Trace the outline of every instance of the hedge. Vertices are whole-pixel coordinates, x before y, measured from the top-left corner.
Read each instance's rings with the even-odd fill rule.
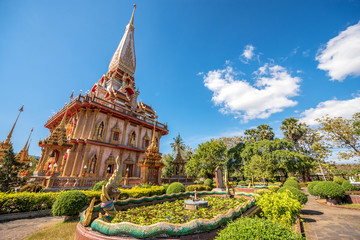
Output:
[[[88,203],[88,197],[82,192],[78,190],[72,190],[70,191],[62,192],[58,197],[52,206],[52,214],[55,216],[77,216],[80,212]]]
[[[300,237],[302,236],[295,233],[290,229],[282,225],[273,222],[267,219],[255,217],[256,218],[241,218],[240,219],[230,223],[222,230],[221,230],[215,240],[224,240],[253,239],[265,239],[288,240],[300,240],[304,238]]]
[[[283,187],[295,187],[293,188],[301,189],[300,184],[296,181],[292,179],[288,179],[290,180],[286,180],[283,185]]]
[[[45,210],[50,209],[57,198],[61,192],[53,192],[31,193],[27,192],[13,193],[0,193],[0,214],[34,211]],[[154,186],[147,188],[135,187],[131,189],[121,189],[120,198],[139,198],[144,196],[149,197],[155,195],[160,195],[165,194],[165,189],[161,186]],[[93,197],[100,200],[101,191],[81,191],[87,196],[90,201]]]
[[[338,183],[336,184],[342,185],[345,180],[343,177],[340,177],[336,176],[333,178],[333,182]]]
[[[342,187],[344,190],[345,191],[354,191],[358,190],[358,188],[354,186],[350,183],[350,180],[347,180],[342,183]]]
[[[307,187],[307,189],[309,193],[310,194],[314,196],[317,196],[316,192],[314,191],[314,187],[319,183],[322,181],[314,181],[310,183],[309,183]]]
[[[209,191],[213,188],[208,186],[202,185],[189,185],[186,187],[186,191],[194,191],[196,187],[197,192],[198,191]]]
[[[332,199],[338,197],[343,197],[345,196],[345,192],[343,188],[338,184],[334,182],[333,182],[326,181],[318,183],[313,189],[313,192],[315,192],[316,196],[325,197],[323,198]]]
[[[307,203],[308,199],[307,195],[305,193],[298,189],[293,187],[289,187],[283,187],[278,190],[278,192],[283,192],[290,191],[295,199],[297,200],[303,205]]]

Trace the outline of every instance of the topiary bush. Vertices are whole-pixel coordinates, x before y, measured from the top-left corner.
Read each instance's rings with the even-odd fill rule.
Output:
[[[251,183],[251,180],[247,179],[245,182],[247,185]]]
[[[309,193],[310,194],[314,196],[318,196],[313,189],[314,189],[314,188],[317,184],[321,182],[322,181],[314,181],[310,183],[309,183],[307,187],[307,189]]]
[[[299,189],[300,189],[300,185],[297,181],[290,179],[291,180],[286,180],[283,185],[283,187],[293,187]]]
[[[96,183],[95,183],[92,189],[94,191],[100,191],[102,190],[102,186],[105,186],[107,183],[108,182],[104,180]]]
[[[263,195],[260,199],[258,199],[256,203],[261,209],[263,213],[262,215],[269,219],[275,223],[280,223],[286,226],[292,226],[296,221],[296,217],[298,213],[302,207],[301,203],[297,200],[293,198],[286,192],[281,193],[277,192],[276,193]]]
[[[179,182],[175,182],[171,184],[170,185],[167,189],[166,194],[170,194],[175,193],[185,192],[185,188],[183,184]]]
[[[20,192],[36,192],[34,193],[42,192],[44,188],[44,187],[38,184],[34,183],[30,184],[27,184],[22,187],[21,186]]]
[[[209,179],[207,179],[204,181],[204,185],[210,187],[212,186],[213,180],[212,180],[208,178]]]
[[[341,185],[345,192],[346,191],[354,191],[358,190],[358,188],[354,186],[350,183],[350,180],[347,180],[343,182],[342,185]]]
[[[338,183],[336,184],[342,185],[345,180],[343,177],[340,177],[336,176],[333,178],[333,182]]]
[[[303,205],[307,203],[308,199],[307,195],[305,193],[298,189],[293,187],[289,187],[289,186],[287,187],[283,187],[278,190],[278,192],[284,192],[288,191],[291,192],[293,198],[297,200]]]
[[[166,191],[169,186],[169,184],[162,184],[162,187],[164,187],[165,193]]]
[[[240,186],[246,186],[247,185],[245,181],[239,181],[238,184]]]
[[[78,215],[83,208],[88,204],[88,198],[83,192],[76,190],[70,190],[72,191],[63,192],[59,195],[52,207],[52,212],[54,216],[73,216]]]
[[[224,240],[255,239],[266,239],[289,240],[299,240],[303,239],[300,235],[296,234],[290,229],[279,224],[274,223],[268,219],[255,217],[256,218],[251,218],[245,217],[237,220],[228,224],[223,230],[221,230],[215,240]]]
[[[291,180],[295,180],[293,181],[299,182],[298,178],[296,177],[288,177],[286,180],[286,181]]]
[[[328,199],[333,199],[339,197],[343,197],[345,196],[345,192],[343,188],[338,184],[334,182],[325,181],[319,183],[313,188],[313,192],[318,196]]]

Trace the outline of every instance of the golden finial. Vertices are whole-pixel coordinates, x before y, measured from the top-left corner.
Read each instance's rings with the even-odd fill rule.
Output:
[[[32,128],[26,143],[23,149],[24,151],[27,150],[29,141],[33,131],[33,128]]]
[[[19,109],[19,113],[13,126],[8,136],[7,137],[6,141],[5,139],[5,144],[9,144],[12,136],[12,134],[17,122],[20,115],[23,110],[24,105],[21,105],[23,106]]]
[[[133,8],[134,6],[132,16],[129,23],[131,25],[133,25],[134,18],[134,14],[136,7],[136,3],[135,5],[134,3]]]

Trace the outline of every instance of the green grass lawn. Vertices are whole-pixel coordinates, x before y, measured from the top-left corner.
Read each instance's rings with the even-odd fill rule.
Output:
[[[44,230],[35,233],[26,238],[25,240],[73,240],[75,237],[76,225],[78,224],[79,220],[80,219],[76,219],[76,220],[68,222],[63,222],[59,223],[54,226]]]
[[[353,204],[341,204],[341,206],[355,208],[360,209],[360,204],[356,204],[352,203]]]

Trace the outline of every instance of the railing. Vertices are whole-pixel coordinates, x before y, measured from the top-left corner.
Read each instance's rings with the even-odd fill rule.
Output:
[[[100,98],[93,96],[92,97],[88,95],[82,96],[84,95],[79,94],[76,98],[73,99],[61,109],[51,117],[50,117],[46,123],[47,124],[54,120],[56,118],[60,115],[64,113],[67,107],[70,107],[73,103],[77,102],[81,103],[82,102],[89,102],[94,103],[111,110],[114,110],[118,112],[137,119],[153,125],[155,121],[149,118],[144,115],[128,110],[123,107]],[[159,122],[156,122],[156,126],[167,130],[167,125]]]

